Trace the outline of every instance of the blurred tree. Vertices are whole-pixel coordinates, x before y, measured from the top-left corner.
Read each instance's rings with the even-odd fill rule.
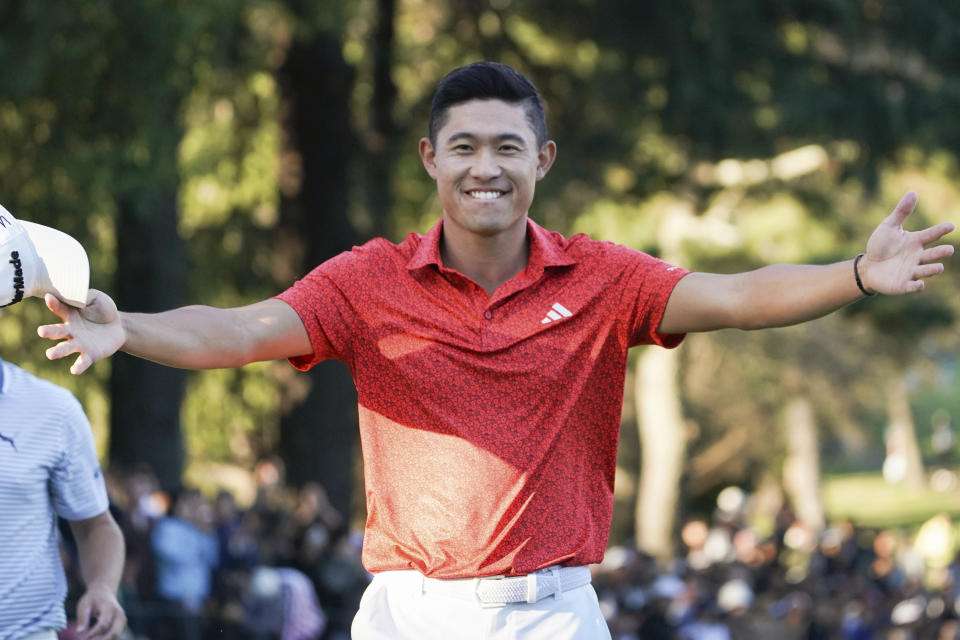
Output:
[[[581,216],[539,199],[557,221],[576,219],[573,227],[666,256],[655,220],[640,203],[662,201],[664,191],[692,204],[693,217],[683,213],[693,230],[686,239],[684,264],[706,270],[741,270],[777,261],[825,261],[850,256],[860,249],[870,228],[884,216],[870,203],[877,194],[882,172],[904,146],[920,143],[935,151],[943,144],[918,114],[941,108],[952,96],[956,61],[943,57],[941,43],[958,38],[956,12],[925,4],[925,19],[913,14],[909,27],[892,25],[906,10],[898,3],[726,3],[722,6],[699,2],[595,3],[596,10],[575,22],[568,19],[577,3],[528,3],[504,21],[525,55],[544,65],[552,115],[562,121],[560,158],[550,180],[564,173],[563,153],[573,145],[579,156],[566,193],[570,203],[591,202]],[[723,420],[722,413],[698,408],[691,470],[708,470],[716,482],[728,482],[759,466],[736,454],[736,442],[750,442],[771,461],[770,448],[778,439],[735,436],[747,429],[768,430],[780,407],[802,402],[802,388],[794,400],[765,403],[760,380],[780,380],[778,361],[766,360],[770,368],[752,384],[727,389],[738,408],[729,415],[754,413],[753,424]],[[659,508],[644,501],[641,487],[636,522],[665,519]],[[886,389],[881,373],[910,366],[909,360],[895,360],[868,373],[873,384]],[[791,349],[790,356],[806,364],[811,387],[828,369]],[[849,414],[860,407],[841,404],[829,407],[837,424],[851,434]],[[849,321],[825,339],[841,352]],[[729,371],[749,367],[747,353],[730,355]],[[748,338],[767,347],[790,334],[776,333]],[[673,460],[675,434],[668,441],[649,443]],[[914,335],[904,323],[886,325],[895,336]],[[931,14],[939,17],[935,46],[928,40]],[[683,376],[693,376],[702,363],[687,357]],[[687,481],[707,491],[706,476],[689,473]],[[652,548],[659,550],[673,537],[660,526],[660,538]],[[722,345],[729,340],[722,334],[704,338]],[[638,402],[664,402],[648,398],[638,388]],[[957,131],[951,126],[938,134],[953,138]],[[644,431],[662,437],[669,430],[665,429]],[[733,473],[721,472],[725,460]],[[873,359],[884,356],[867,348]]]
[[[331,14],[341,14],[342,8],[325,3],[287,2],[293,22],[293,37],[277,75],[280,89],[284,148],[280,178],[280,244],[276,255],[290,261],[291,273],[302,274],[362,240],[349,217],[350,171],[357,146],[350,115],[355,72],[342,58],[339,34],[343,26],[332,22]],[[346,366],[342,362],[322,362],[306,374],[307,382],[285,388],[280,425],[280,451],[287,464],[288,479],[297,485],[315,480],[325,486],[335,507],[349,516],[353,462],[357,437],[356,393]],[[317,22],[311,11],[319,11],[321,4],[328,13],[325,21]],[[388,103],[377,108],[390,112]],[[389,49],[383,57],[389,61]]]
[[[787,1],[783,2],[670,0],[630,3],[595,0],[362,0],[355,2],[223,0],[201,3],[8,0],[0,5],[0,56],[18,71],[0,76],[0,200],[21,217],[59,226],[81,238],[92,256],[95,286],[114,274],[134,275],[140,258],[177,255],[179,238],[188,241],[184,274],[150,272],[116,285],[121,304],[145,309],[196,300],[228,307],[268,297],[326,257],[378,232],[395,239],[432,225],[440,215],[433,188],[416,155],[433,88],[449,68],[481,58],[497,58],[529,74],[542,90],[560,155],[547,180],[540,183],[532,217],[560,231],[585,231],[705,270],[742,270],[777,261],[826,261],[852,256],[903,189],[918,188],[923,214],[939,219],[958,218],[957,159],[960,124],[946,117],[960,101],[959,9],[934,0]],[[677,495],[685,502],[771,472],[789,450],[776,425],[794,399],[810,398],[821,448],[872,465],[884,453],[876,436],[890,420],[885,405],[890,381],[905,374],[910,396],[954,365],[956,342],[948,328],[957,303],[938,284],[919,298],[867,301],[806,327],[745,335],[733,331],[692,337],[676,355],[679,387],[670,393],[675,426],[653,430],[689,440]],[[296,376],[283,363],[192,375],[182,413],[189,451],[198,460],[249,464],[281,447],[296,481],[322,475],[336,500],[355,436],[352,391],[345,373]],[[4,355],[78,391],[103,439],[107,424],[106,362],[77,381],[46,361],[28,337],[44,311],[35,304],[13,307],[0,323]],[[169,371],[170,380],[137,382],[136,393],[117,391],[128,400],[169,384],[172,412],[183,379]],[[123,436],[135,438],[146,413],[169,426],[170,414],[141,408],[135,419],[123,418]],[[178,469],[173,436],[147,453],[175,452],[167,468]],[[783,385],[785,364],[800,370],[795,388]],[[637,413],[653,412],[652,400],[641,398]],[[928,311],[941,320],[915,325]],[[310,399],[314,387],[331,393]]]
[[[42,144],[31,166],[34,195],[21,200],[28,209],[61,200],[59,220],[28,216],[72,231],[97,219],[85,217],[87,211],[115,212],[119,242],[116,295],[121,307],[145,310],[165,308],[182,300],[186,276],[183,247],[177,232],[177,156],[179,108],[192,83],[191,61],[208,53],[203,47],[211,13],[179,3],[148,2],[133,4],[108,0],[30,3],[16,1],[5,4],[2,40],[9,60],[21,60],[26,71],[8,85],[13,101],[7,107],[13,115],[32,105],[46,105]],[[165,488],[178,486],[183,462],[179,417],[184,379],[182,373],[119,357],[110,379],[111,461],[120,468],[146,461],[156,470]],[[94,285],[104,274],[106,247],[99,245],[81,227],[76,235],[92,250]],[[59,182],[43,177],[52,168],[52,175],[63,174]],[[225,1],[209,12],[230,8]]]
[[[115,179],[117,256],[115,299],[119,307],[128,311],[155,312],[183,305],[188,298],[186,247],[179,229],[180,148],[183,137],[182,114],[202,67],[233,63],[235,44],[226,37],[234,32],[242,0],[220,0],[202,5],[163,2],[113,3],[111,29],[99,35],[112,59],[103,78],[98,109],[109,134],[122,141]],[[180,410],[185,394],[186,373],[120,354],[114,359],[110,387],[111,409],[110,461],[119,470],[131,469],[142,463],[149,464],[166,490],[180,487],[185,462]]]
[[[783,463],[783,486],[789,497],[798,521],[815,536],[819,536],[825,525],[825,516],[820,484],[820,448],[818,430],[811,399],[803,395],[794,393],[785,406],[783,420],[786,445],[786,454]]]
[[[195,35],[180,14],[159,3],[138,4],[120,3],[113,7],[114,25],[100,37],[114,49],[110,54],[115,57],[102,80],[103,97],[97,107],[110,125],[109,133],[124,141],[125,160],[115,171],[117,259],[113,296],[119,308],[129,311],[155,312],[183,305],[186,299],[186,249],[178,231],[178,191],[177,148],[181,137],[180,108],[190,89],[190,74],[177,59],[178,47]],[[184,451],[180,420],[186,373],[121,353],[114,358],[110,382],[111,418],[109,457],[112,466],[122,472],[146,463],[154,470],[162,488],[172,490],[180,486],[184,463]],[[135,41],[135,52],[126,48]]]
[[[675,520],[681,495],[681,480],[684,470],[689,435],[686,430],[678,391],[679,369],[678,352],[654,347],[645,347],[638,359],[636,379],[637,417],[641,447],[640,480],[638,490],[638,506],[635,511],[635,535],[637,547],[656,558],[666,560],[672,559],[675,549]]]
[[[355,142],[352,138],[348,110],[353,72],[341,60],[337,39],[321,33],[308,42],[294,41],[279,74],[287,146],[283,153],[291,158],[284,166],[290,173],[279,177],[282,186],[280,240],[276,256],[295,261],[296,273],[301,274],[358,242],[347,215],[347,172]],[[336,507],[347,513],[351,462],[356,435],[356,396],[346,366],[337,362],[323,362],[304,375],[308,378],[306,394],[300,395],[295,388],[284,389],[285,402],[280,424],[280,451],[286,461],[289,480],[298,485],[311,480],[321,481],[330,493]]]
[[[373,60],[371,76],[372,88],[369,123],[364,134],[366,159],[361,180],[365,186],[363,190],[367,197],[367,235],[384,235],[393,204],[392,189],[393,167],[397,154],[402,151],[397,148],[397,127],[394,114],[396,104],[397,90],[393,80],[396,0],[377,0],[375,19],[376,24],[370,42]]]

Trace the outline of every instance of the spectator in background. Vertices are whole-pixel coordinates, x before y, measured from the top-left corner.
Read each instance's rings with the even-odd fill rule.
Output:
[[[259,539],[261,534],[258,515],[252,511],[241,511],[232,493],[221,489],[217,494],[214,503],[215,526],[219,551],[219,562],[214,575],[213,596],[218,637],[227,640],[234,638],[248,638],[250,634],[249,613],[244,603],[251,579],[251,573],[260,560]]]
[[[212,573],[219,561],[217,537],[212,532],[212,511],[200,492],[194,489],[184,489],[175,496],[171,506],[171,515],[161,519],[154,527],[151,538],[152,546],[156,560],[157,581],[156,588],[158,596],[171,605],[171,611],[178,622],[173,625],[157,625],[158,636],[175,640],[198,640],[202,633],[202,616],[207,598],[211,595]]]
[[[316,640],[326,627],[326,617],[319,605],[313,585],[307,577],[298,570],[286,568],[257,567],[252,573],[245,599],[245,606],[247,614],[247,628],[254,634],[268,634],[281,640]]]
[[[154,526],[166,512],[168,506],[166,496],[160,492],[159,485],[156,477],[150,469],[140,466],[127,476],[124,483],[124,495],[120,501],[124,507],[121,525],[127,545],[127,557],[124,581],[125,589],[135,594],[138,600],[147,601],[154,599],[155,595],[156,575],[154,556],[150,539]]]
[[[250,525],[250,519],[238,508],[235,497],[227,490],[220,490],[217,494],[214,504],[215,525],[219,551],[219,568],[226,571],[252,569],[258,562],[259,557],[257,541]]]

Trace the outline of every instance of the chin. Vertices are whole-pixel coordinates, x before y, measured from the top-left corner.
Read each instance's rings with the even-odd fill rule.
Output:
[[[508,230],[524,223],[523,218],[516,218],[506,219],[499,217],[495,219],[478,220],[478,219],[469,220],[466,227],[471,231],[478,234],[491,236]]]

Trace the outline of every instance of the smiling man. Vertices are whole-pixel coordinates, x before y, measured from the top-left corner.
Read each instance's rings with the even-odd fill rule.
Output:
[[[420,141],[420,155],[427,172],[436,181],[440,203],[445,214],[441,254],[445,266],[474,276],[475,281],[491,295],[498,286],[523,269],[527,263],[527,213],[533,200],[535,183],[546,175],[556,156],[556,144],[546,138],[545,126],[530,125],[542,118],[542,107],[537,100],[532,106],[525,103],[509,103],[498,100],[470,100],[451,104],[431,127],[431,136]]]
[[[228,367],[283,357],[302,370],[330,357],[347,362],[357,386],[368,512],[363,553],[364,566],[375,575],[353,624],[354,639],[482,638],[569,639],[609,638],[586,567],[603,557],[612,513],[613,484],[627,350],[642,343],[674,348],[688,331],[783,326],[818,317],[867,295],[912,293],[944,268],[937,261],[952,254],[950,245],[924,248],[953,229],[950,223],[910,233],[900,228],[917,199],[909,192],[869,238],[864,255],[831,265],[777,265],[739,274],[693,273],[632,249],[580,235],[568,238],[538,226],[528,216],[537,181],[546,176],[558,153],[548,137],[543,107],[534,86],[523,76],[502,64],[484,62],[454,70],[440,82],[432,105],[429,136],[418,143],[423,166],[436,183],[443,217],[426,235],[411,234],[398,245],[379,238],[321,264],[278,297],[234,310],[192,306],[156,314],[120,313],[107,295],[96,291],[79,313],[48,295],[47,304],[63,323],[40,327],[40,335],[62,341],[48,349],[50,359],[79,353],[70,371],[78,373],[118,350],[185,369]]]

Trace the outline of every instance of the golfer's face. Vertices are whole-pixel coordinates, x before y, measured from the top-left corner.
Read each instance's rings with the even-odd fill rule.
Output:
[[[535,183],[547,172],[556,148],[551,141],[541,149],[537,147],[535,134],[527,120],[523,106],[496,100],[474,100],[451,107],[448,111],[446,124],[438,131],[435,149],[425,138],[421,143],[421,156],[428,173],[436,180],[439,198],[444,210],[445,224],[458,226],[473,233],[491,235],[525,226],[525,217],[533,199]]]

